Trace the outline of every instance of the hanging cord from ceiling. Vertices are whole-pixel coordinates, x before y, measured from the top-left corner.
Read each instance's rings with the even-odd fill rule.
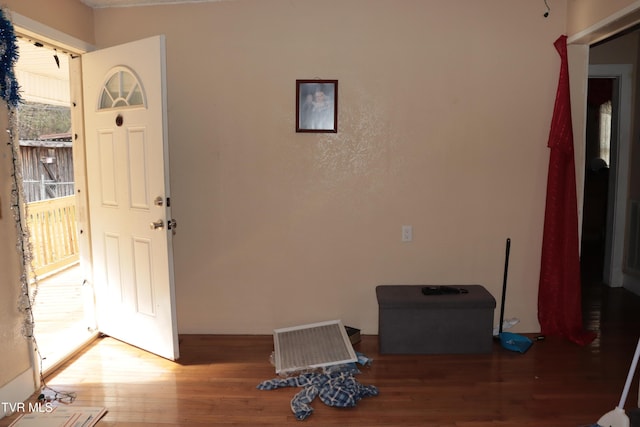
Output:
[[[543,15],[546,19],[550,14],[550,8],[547,0],[544,0],[544,2],[546,9],[545,13]]]

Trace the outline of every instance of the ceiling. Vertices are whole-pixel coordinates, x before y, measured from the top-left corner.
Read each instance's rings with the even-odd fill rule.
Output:
[[[19,57],[15,67],[16,71],[23,71],[60,80],[68,80],[69,69],[68,62],[68,56],[61,52],[57,52],[47,47],[37,47],[34,42],[26,38],[18,37],[17,42]],[[58,57],[59,67],[54,55]]]
[[[58,80],[68,80],[68,55],[62,50],[55,51],[52,47],[48,45],[37,47],[34,40],[32,40],[28,37],[18,36],[17,43],[19,55],[19,59],[16,65],[16,70],[23,71],[28,73]],[[94,8],[123,7],[166,4],[174,4],[197,3],[219,1],[221,0],[76,0]],[[59,67],[56,61],[55,57],[57,57],[59,62]]]
[[[37,45],[26,37],[19,37],[16,44],[19,56],[14,68],[15,73],[20,89],[21,98],[25,101],[54,105],[69,106],[70,102],[69,77],[69,59],[68,55],[45,46]]]
[[[169,4],[192,3],[197,3],[219,1],[221,0],[78,0],[93,8],[125,7],[150,5]]]

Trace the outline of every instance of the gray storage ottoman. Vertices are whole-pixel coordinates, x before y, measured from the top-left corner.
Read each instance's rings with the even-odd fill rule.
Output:
[[[468,293],[436,295],[423,295],[422,290],[425,285],[382,285],[375,288],[379,307],[379,341],[380,353],[417,354],[489,353],[492,349],[493,335],[493,319],[496,302],[493,296],[481,285],[457,285],[452,287],[467,290]]]

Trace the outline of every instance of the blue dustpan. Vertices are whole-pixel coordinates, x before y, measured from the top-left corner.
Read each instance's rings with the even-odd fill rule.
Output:
[[[502,347],[508,350],[521,353],[525,353],[532,345],[532,340],[525,336],[513,333],[506,332],[502,332],[504,315],[504,308],[506,291],[508,270],[511,241],[508,237],[506,243],[504,272],[502,294],[500,315],[499,332],[498,336],[500,340]]]
[[[508,350],[521,353],[525,353],[529,349],[533,343],[532,340],[525,336],[513,333],[507,332],[501,332],[499,336],[502,347]]]

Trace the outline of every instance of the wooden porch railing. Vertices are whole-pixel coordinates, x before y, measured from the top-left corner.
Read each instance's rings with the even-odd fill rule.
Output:
[[[27,203],[27,222],[30,232],[33,257],[33,266],[36,276],[40,277],[68,266],[79,261],[79,253],[77,237],[75,202],[75,196],[69,196],[41,201]]]

